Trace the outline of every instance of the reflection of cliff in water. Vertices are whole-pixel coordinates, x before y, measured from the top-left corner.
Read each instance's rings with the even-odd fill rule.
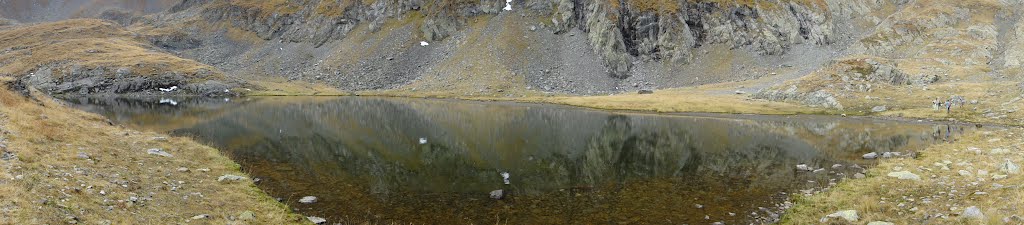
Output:
[[[391,100],[371,99],[345,99],[311,104],[257,105],[247,106],[205,123],[178,131],[213,140],[245,162],[268,160],[275,164],[289,164],[307,169],[300,175],[320,181],[365,181],[376,193],[387,193],[399,188],[435,192],[480,192],[500,188],[499,171],[509,171],[523,192],[530,193],[570,187],[590,186],[633,179],[661,178],[697,179],[710,175],[749,179],[752,186],[785,186],[791,179],[793,165],[801,163],[829,164],[841,162],[824,156],[830,150],[852,155],[858,153],[844,149],[819,149],[796,137],[783,135],[757,126],[727,120],[674,117],[610,115],[606,113],[541,107],[511,107],[480,105],[460,105],[440,103],[433,107],[444,110],[417,110],[427,106],[412,106]],[[904,136],[859,139],[865,147],[878,142],[900,145],[906,144]],[[418,145],[419,137],[427,138],[428,144]]]
[[[332,221],[391,223],[396,222],[433,223],[491,223],[495,217],[508,218],[515,224],[637,222],[642,223],[704,223],[704,216],[730,223],[749,223],[748,217],[727,215],[733,212],[746,215],[777,203],[777,194],[826,184],[829,180],[860,171],[847,166],[821,173],[795,172],[794,165],[804,163],[816,168],[867,163],[859,155],[872,151],[906,151],[918,149],[940,138],[934,125],[825,117],[741,117],[717,118],[688,116],[626,115],[555,106],[377,98],[330,98],[286,99],[266,98],[227,103],[217,101],[187,100],[174,107],[121,100],[90,100],[68,101],[132,125],[194,136],[224,150],[253,175],[264,180],[259,186],[274,196],[293,200],[306,195],[320,196],[320,204],[292,205],[305,214],[326,216]],[[487,192],[501,188],[511,195],[504,201],[487,200]],[[512,173],[511,185],[502,184],[500,171]],[[706,204],[706,209],[694,210],[693,204]]]

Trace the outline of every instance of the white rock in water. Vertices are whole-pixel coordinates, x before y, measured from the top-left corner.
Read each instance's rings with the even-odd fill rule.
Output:
[[[984,218],[984,214],[982,212],[979,207],[973,206],[969,206],[971,207],[966,208],[962,214],[960,215],[962,216],[969,219],[982,219]]]
[[[224,174],[226,175],[223,175],[218,178],[218,182],[234,181],[238,181],[246,179],[245,177],[236,175]]]
[[[901,180],[920,180],[920,176],[917,175],[913,173],[906,171],[900,171],[898,172],[891,172],[887,174],[887,176],[897,178]]]
[[[327,220],[323,218],[319,217],[311,216],[306,218],[311,222],[315,224],[323,224],[327,222]]]
[[[1020,173],[1020,168],[1010,160],[1006,160],[1005,163],[1000,164],[999,169],[1000,167],[1000,171],[1010,174],[1016,174]]]
[[[503,190],[499,189],[500,190],[495,190],[490,192],[489,194],[490,198],[495,199],[502,199],[504,196]]]
[[[797,166],[796,164],[796,169],[800,171],[811,171],[814,169],[804,164],[798,164]]]
[[[317,202],[318,198],[314,196],[305,196],[300,199],[299,202],[305,204],[311,204]]]
[[[500,175],[502,176],[504,184],[508,185],[509,183],[510,185],[510,174],[507,172],[501,172]]]
[[[856,210],[842,210],[837,212],[836,212],[827,216],[827,218],[841,218],[847,221],[848,222],[857,222],[859,219],[859,217]],[[828,220],[823,219],[823,223],[824,222]]]
[[[865,159],[874,159],[878,157],[878,154],[874,152],[869,153],[865,154],[862,157]]]
[[[163,150],[154,148],[155,149],[149,149],[147,150],[147,154],[157,155],[165,157],[173,157],[171,154],[164,151]]]
[[[868,225],[895,225],[895,224],[891,222],[879,221],[874,221],[867,224]]]

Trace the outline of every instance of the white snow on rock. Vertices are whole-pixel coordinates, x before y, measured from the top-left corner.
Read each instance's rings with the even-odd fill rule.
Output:
[[[512,0],[506,0],[506,4],[504,8],[502,9],[506,11],[510,11],[512,10],[511,5],[512,4],[510,4]]]
[[[158,88],[160,91],[165,92],[169,92],[177,90],[178,88],[177,86],[173,86],[169,88]]]

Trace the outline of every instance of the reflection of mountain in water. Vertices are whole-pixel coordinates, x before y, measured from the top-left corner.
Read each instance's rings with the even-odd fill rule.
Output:
[[[173,124],[177,118],[190,118],[173,133],[196,136],[228,152],[254,175],[269,180],[260,186],[276,196],[316,195],[333,206],[317,210],[349,216],[370,216],[344,213],[354,210],[406,210],[410,212],[433,212],[438,215],[417,220],[403,214],[399,220],[438,222],[439,215],[456,212],[440,211],[431,204],[441,204],[479,222],[492,214],[489,203],[473,200],[495,189],[506,189],[525,199],[536,196],[532,208],[567,207],[565,202],[545,202],[564,190],[589,190],[607,194],[592,200],[575,214],[582,221],[608,213],[593,210],[616,204],[637,204],[630,207],[639,210],[657,204],[668,218],[695,218],[697,222],[703,216],[684,210],[693,203],[682,203],[710,194],[723,196],[703,203],[722,205],[723,209],[739,212],[763,205],[768,207],[771,194],[803,188],[817,174],[794,172],[793,165],[804,163],[820,168],[837,164],[859,163],[859,155],[871,151],[896,151],[929,143],[933,128],[926,125],[814,117],[794,119],[776,117],[763,119],[709,118],[676,116],[622,115],[560,107],[444,101],[367,98],[334,98],[283,102],[271,99],[226,107],[221,104],[203,103],[204,110],[175,107],[152,110],[132,108],[136,105],[115,101],[86,101],[104,114],[133,119],[134,124],[152,123],[137,118]],[[512,173],[512,186],[501,185],[500,170]],[[671,202],[642,202],[646,197]],[[419,138],[427,138],[428,144],[418,144]],[[646,191],[628,191],[638,187]],[[534,219],[519,222],[546,221]]]
[[[514,180],[524,192],[539,192],[568,187],[587,186],[633,179],[673,177],[691,179],[712,175],[739,178],[755,177],[751,185],[782,186],[791,181],[779,177],[792,177],[792,164],[805,163],[828,165],[839,160],[827,158],[823,152],[836,151],[851,155],[858,153],[847,149],[820,149],[797,137],[779,134],[760,126],[726,120],[673,117],[609,115],[605,113],[560,108],[503,106],[443,102],[433,105],[412,105],[398,101],[378,99],[344,99],[309,104],[267,105],[251,105],[231,112],[219,118],[179,131],[212,140],[245,161],[269,160],[276,164],[290,164],[298,168],[307,167],[302,175],[321,181],[359,180],[369,184],[375,192],[386,193],[402,188],[432,192],[478,192],[500,188],[498,171],[511,171]],[[905,136],[847,139],[862,142],[855,151],[877,142],[906,145]],[[420,145],[416,142],[421,137],[428,138],[429,144]],[[799,126],[789,126],[794,129],[806,129]]]

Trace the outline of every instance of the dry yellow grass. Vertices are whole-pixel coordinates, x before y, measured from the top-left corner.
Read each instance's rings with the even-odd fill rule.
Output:
[[[963,137],[956,142],[934,145],[922,151],[918,158],[901,158],[882,161],[877,167],[870,169],[866,179],[848,180],[821,194],[798,198],[795,206],[785,214],[783,224],[804,224],[817,223],[822,217],[840,210],[857,210],[861,219],[858,224],[873,221],[888,221],[896,224],[1020,224],[1024,221],[1014,220],[1004,223],[1002,219],[1014,216],[1024,216],[1024,190],[1016,186],[1024,181],[1024,175],[1000,171],[1000,164],[1009,160],[1019,165],[1024,162],[1022,128],[1013,128],[1005,130],[978,132]],[[958,216],[969,206],[979,207],[986,217],[981,220],[969,219]],[[920,176],[921,181],[900,180],[886,175],[894,171],[909,171]],[[993,149],[1005,149],[1005,153],[993,153]],[[961,170],[965,171],[968,175],[960,175]],[[1006,178],[994,179],[1003,174]]]
[[[305,219],[293,213],[284,205],[275,201],[261,191],[249,180],[223,183],[216,180],[223,174],[244,175],[237,165],[214,149],[182,137],[158,138],[167,136],[163,134],[136,131],[109,125],[103,117],[71,109],[40,95],[34,95],[35,101],[13,93],[3,86],[0,91],[0,141],[5,140],[6,147],[1,150],[17,155],[16,159],[0,160],[0,224],[64,224],[73,222],[83,224],[182,224],[186,223],[215,224],[290,224],[307,223]],[[242,221],[237,219],[244,211],[253,211],[256,217],[255,221]],[[168,157],[147,154],[147,149],[159,148],[173,155]],[[192,217],[208,213],[209,219],[192,219]],[[181,172],[178,168],[189,168],[188,172]]]
[[[9,62],[0,67],[0,74],[8,74],[17,76],[26,75],[43,65],[57,65],[55,76],[67,75],[62,72],[72,67],[79,66],[87,68],[106,67],[111,70],[119,68],[129,68],[135,74],[146,76],[160,74],[170,71],[178,72],[197,80],[223,79],[223,75],[215,68],[192,60],[180,58],[162,51],[137,38],[130,32],[108,21],[92,19],[76,19],[55,22],[26,25],[0,31],[0,49],[12,49],[10,52],[0,53],[0,62]]]

